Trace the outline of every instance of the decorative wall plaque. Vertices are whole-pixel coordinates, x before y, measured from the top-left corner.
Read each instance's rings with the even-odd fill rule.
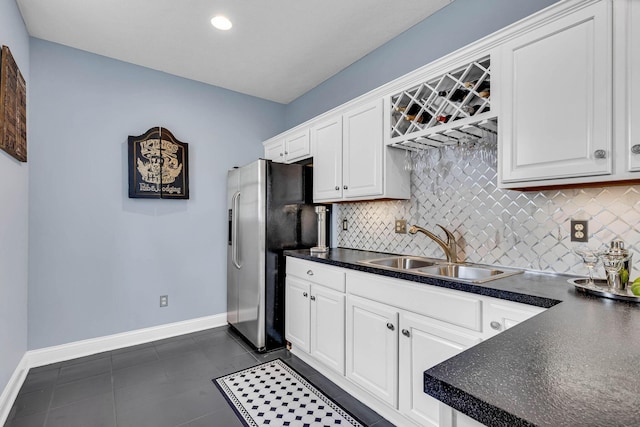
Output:
[[[150,129],[142,136],[128,136],[129,198],[137,198],[189,199],[188,158],[188,144],[178,141],[167,128],[156,127]]]
[[[26,82],[19,70],[15,61],[8,47],[2,45],[1,55],[0,68],[0,148],[8,153],[20,161],[27,162],[26,119]]]

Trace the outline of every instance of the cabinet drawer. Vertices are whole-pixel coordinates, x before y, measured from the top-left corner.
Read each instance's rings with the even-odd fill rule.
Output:
[[[341,292],[345,292],[345,273],[341,268],[326,266],[322,264],[310,261],[306,261],[291,257],[287,257],[287,275],[292,275],[335,290]]]
[[[479,332],[482,332],[482,300],[472,294],[440,288],[423,284],[414,283],[398,279],[388,279],[370,274],[353,272],[349,271],[347,275],[347,293],[358,295],[416,313]]]
[[[490,298],[485,301],[485,309],[484,324],[485,330],[490,336],[495,335],[520,323],[544,311],[544,308],[537,307],[519,303]]]

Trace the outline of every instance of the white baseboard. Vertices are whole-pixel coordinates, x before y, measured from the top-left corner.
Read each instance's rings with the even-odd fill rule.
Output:
[[[103,352],[145,343],[157,340],[226,325],[227,321],[227,313],[223,313],[209,316],[147,328],[95,338],[34,350],[26,351],[27,364],[29,368],[37,367]]]
[[[21,359],[4,389],[0,395],[0,425],[4,425],[19,391],[23,384],[29,369],[27,355],[25,354]]]

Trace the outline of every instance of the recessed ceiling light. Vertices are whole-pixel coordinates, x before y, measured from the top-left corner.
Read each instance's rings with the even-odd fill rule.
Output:
[[[211,20],[211,24],[217,29],[226,31],[232,28],[232,24],[231,21],[227,18],[221,15],[216,15],[218,16],[214,16]]]

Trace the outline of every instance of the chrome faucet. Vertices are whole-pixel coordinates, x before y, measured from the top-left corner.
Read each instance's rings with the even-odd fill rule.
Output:
[[[414,234],[421,232],[436,242],[443,250],[446,256],[447,262],[456,263],[458,262],[457,257],[457,250],[455,238],[451,232],[441,225],[437,224],[447,235],[447,239],[446,243],[441,239],[437,236],[431,232],[421,227],[414,225],[410,226],[409,233]]]

